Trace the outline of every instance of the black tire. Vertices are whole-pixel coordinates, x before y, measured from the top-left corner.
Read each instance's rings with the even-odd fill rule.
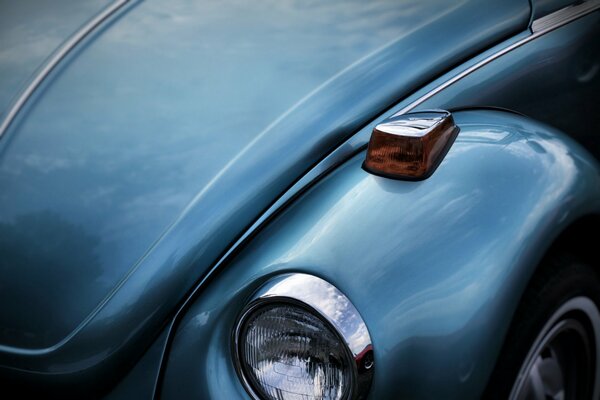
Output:
[[[517,310],[484,395],[484,399],[530,399],[534,390],[547,393],[546,399],[559,398],[566,400],[596,400],[598,396],[599,376],[600,315],[598,311],[600,303],[600,280],[594,268],[570,255],[554,253],[548,256],[533,278],[524,295]],[[551,395],[558,394],[562,389],[563,397]]]

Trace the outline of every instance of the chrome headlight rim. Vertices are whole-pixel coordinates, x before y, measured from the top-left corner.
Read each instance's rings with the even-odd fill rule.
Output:
[[[347,353],[351,368],[351,383],[344,400],[352,400],[365,398],[370,388],[374,372],[374,366],[373,345],[366,324],[354,306],[346,296],[334,286],[328,282],[316,276],[302,273],[289,273],[276,276],[265,283],[255,292],[236,320],[235,326],[232,332],[232,351],[236,372],[248,394],[255,400],[263,400],[250,380],[242,359],[242,344],[241,335],[248,319],[262,308],[273,305],[288,305],[300,308],[311,315],[317,318],[333,333],[337,336]]]

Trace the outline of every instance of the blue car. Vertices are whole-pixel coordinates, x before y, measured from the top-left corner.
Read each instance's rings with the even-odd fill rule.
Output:
[[[299,400],[418,399],[600,400],[600,201],[600,0],[324,0],[169,0],[0,0],[0,386],[2,399],[206,399]]]

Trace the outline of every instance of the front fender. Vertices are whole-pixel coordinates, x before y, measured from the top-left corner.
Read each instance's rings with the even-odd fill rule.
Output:
[[[234,371],[230,346],[231,332],[237,316],[253,292],[273,275],[293,271],[314,274],[334,284],[349,297],[366,321],[373,340],[376,367],[370,398],[412,398],[453,399],[476,398],[484,388],[521,295],[536,266],[556,236],[572,222],[585,215],[600,213],[600,176],[596,161],[571,139],[549,127],[511,113],[479,110],[454,113],[461,132],[445,159],[431,178],[420,182],[397,181],[370,175],[361,169],[364,151],[353,157],[294,202],[254,238],[226,268],[210,279],[184,314],[173,336],[162,383],[162,398],[234,398],[247,396]]]

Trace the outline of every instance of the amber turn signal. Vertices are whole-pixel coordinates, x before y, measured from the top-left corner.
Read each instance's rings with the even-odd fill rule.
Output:
[[[436,169],[453,143],[459,131],[450,112],[437,110],[411,113],[395,116],[376,126],[372,133],[368,147],[366,159],[363,165],[363,169],[372,174],[394,179],[415,180],[427,179]]]

